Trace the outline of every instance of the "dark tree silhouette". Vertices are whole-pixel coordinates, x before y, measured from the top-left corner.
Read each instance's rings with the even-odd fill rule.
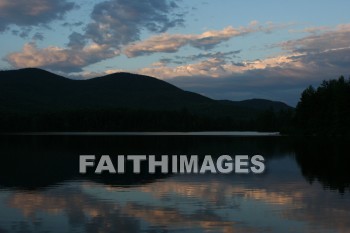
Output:
[[[311,135],[349,135],[350,131],[350,80],[346,80],[342,75],[339,79],[336,79],[327,81],[323,81],[321,85],[316,89],[311,86],[304,90],[301,96],[301,98],[296,108],[296,115],[295,120],[297,128],[301,133]]]

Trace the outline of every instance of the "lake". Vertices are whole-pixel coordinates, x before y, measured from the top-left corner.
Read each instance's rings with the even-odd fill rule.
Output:
[[[135,135],[131,133],[126,135],[110,134],[66,135],[62,134],[42,135],[0,135],[1,158],[0,171],[0,233],[12,232],[192,232],[350,232],[350,188],[349,150],[347,141],[327,138],[294,138],[272,135],[204,134]],[[215,157],[225,154],[232,155],[249,155],[262,154],[265,158],[266,171],[262,174],[149,174],[143,170],[140,174],[79,174],[79,156],[83,154],[108,155],[130,154],[161,155],[211,155]]]

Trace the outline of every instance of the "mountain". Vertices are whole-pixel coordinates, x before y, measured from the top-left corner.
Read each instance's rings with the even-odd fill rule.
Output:
[[[292,109],[290,106],[282,102],[278,101],[274,101],[263,99],[257,99],[255,98],[253,99],[244,100],[240,101],[235,101],[223,100],[219,101],[222,103],[229,104],[235,106],[248,108],[262,111],[271,109],[275,111],[288,110]]]
[[[254,119],[261,111],[272,109],[276,111],[293,109],[283,103],[260,99],[241,101],[219,101],[191,92],[185,91],[164,81],[152,77],[127,73],[117,73],[108,75],[87,80],[72,80],[49,72],[44,70],[33,68],[27,68],[18,70],[0,71],[0,114],[10,116],[37,116],[50,113],[52,115],[68,114],[69,112],[86,111],[98,113],[105,111],[119,111],[119,113],[128,111],[180,112],[202,117],[219,118],[230,118],[236,120],[241,120]]]

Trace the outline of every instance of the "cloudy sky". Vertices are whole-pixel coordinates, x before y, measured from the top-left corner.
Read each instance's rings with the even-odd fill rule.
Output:
[[[120,71],[125,71],[149,75],[168,81],[184,89],[194,91],[216,99],[225,99],[238,100],[250,98],[264,98],[283,101],[291,105],[296,105],[302,90],[310,84],[317,85],[324,79],[336,78],[341,75],[348,77],[350,72],[350,2],[346,0],[337,0],[333,1],[319,0],[303,1],[299,0],[284,2],[271,0],[263,1],[254,0],[240,1],[222,0],[218,1],[200,0],[185,1],[175,0],[75,0],[0,0],[0,25],[1,51],[0,69],[10,69],[26,67],[39,67],[72,78],[89,78]]]

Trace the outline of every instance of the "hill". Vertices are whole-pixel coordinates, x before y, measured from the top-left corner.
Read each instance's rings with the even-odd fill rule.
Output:
[[[108,115],[112,112],[118,112],[118,117],[121,113],[142,111],[148,114],[165,113],[170,114],[170,112],[211,119],[228,118],[237,121],[253,120],[263,111],[270,109],[277,111],[293,109],[283,103],[265,100],[229,101],[219,101],[191,92],[185,91],[164,81],[152,77],[127,73],[117,73],[86,80],[72,80],[37,68],[27,68],[18,70],[0,71],[0,112],[3,116],[20,117],[24,116],[31,118],[48,114],[52,117],[62,116],[66,119],[67,115],[78,112],[93,113],[99,115],[103,112]],[[99,120],[95,117],[95,121]]]
[[[252,109],[260,111],[271,110],[271,109],[276,112],[283,110],[291,110],[292,108],[288,105],[282,102],[278,101],[274,101],[263,99],[251,99],[247,100],[237,101],[223,100],[219,100],[221,103],[238,107],[240,107]]]

